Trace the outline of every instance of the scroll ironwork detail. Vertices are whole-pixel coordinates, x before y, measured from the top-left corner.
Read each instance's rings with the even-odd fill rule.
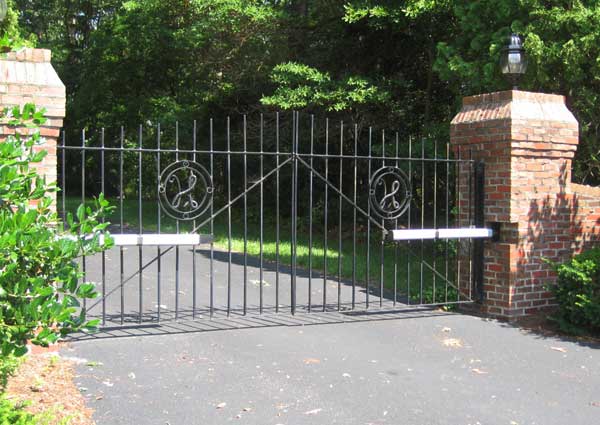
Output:
[[[178,220],[192,220],[197,218],[203,214],[211,204],[214,190],[211,176],[203,166],[195,162],[185,160],[172,163],[162,171],[158,190],[159,194],[159,199],[162,210],[169,216]]]
[[[369,200],[371,207],[375,214],[384,219],[390,220],[397,219],[405,213],[410,203],[412,196],[412,191],[407,176],[400,168],[396,167],[385,166],[376,171],[373,175],[370,181]]]

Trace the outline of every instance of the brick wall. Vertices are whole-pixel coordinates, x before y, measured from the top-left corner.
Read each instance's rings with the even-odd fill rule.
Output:
[[[571,184],[571,166],[578,142],[578,123],[566,106],[562,96],[516,91],[507,91],[464,98],[462,109],[451,123],[451,141],[454,151],[463,155],[467,152],[475,159],[483,159],[486,164],[485,191],[485,223],[500,223],[500,242],[486,241],[484,252],[484,312],[500,317],[511,318],[534,313],[555,305],[545,286],[556,279],[551,266],[544,260],[563,261],[598,239],[596,227],[600,218],[600,189]],[[458,193],[466,193],[468,189],[465,177],[458,177]]]
[[[40,131],[41,135],[44,139],[44,143],[35,149],[40,150],[46,150],[48,154],[43,161],[35,167],[39,174],[45,177],[48,182],[55,182],[57,177],[57,163],[56,146],[65,115],[66,92],[64,86],[51,64],[51,51],[44,49],[25,48],[15,52],[10,52],[0,59],[0,106],[5,107],[21,106],[27,103],[33,103],[39,108],[45,108],[47,121]],[[0,125],[0,141],[16,130]]]

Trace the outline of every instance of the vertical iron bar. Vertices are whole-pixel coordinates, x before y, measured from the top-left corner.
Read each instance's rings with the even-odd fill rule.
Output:
[[[263,232],[264,222],[264,186],[263,182],[264,170],[264,155],[263,151],[264,137],[264,117],[262,113],[260,115],[260,190],[260,237],[259,258],[260,268],[259,272],[260,298],[260,314],[263,314],[263,283],[264,277],[263,250],[264,236]]]
[[[410,255],[412,251],[410,246],[412,245],[410,240],[406,242],[408,246],[406,258],[407,258],[407,305],[411,305],[411,259]],[[413,178],[412,165],[412,136],[409,136],[409,144],[408,148],[409,152],[408,155],[409,159],[408,163],[409,171],[408,178],[409,176],[409,186],[412,192],[412,182]],[[411,216],[412,198],[408,205],[407,216],[407,228],[411,230]]]
[[[231,311],[231,280],[232,258],[232,224],[231,201],[231,148],[230,125],[230,118],[228,115],[227,120],[226,136],[227,138],[227,176],[228,216],[228,264],[227,287],[227,315],[229,318]]]
[[[485,187],[485,164],[483,160],[479,160],[474,164],[475,168],[474,209],[474,223],[476,228],[483,228],[485,224],[484,219]],[[484,243],[483,239],[476,239],[474,242],[473,252],[474,262],[474,273],[475,295],[478,301],[483,300],[484,268],[483,257],[484,259]]]
[[[395,308],[397,301],[398,274],[398,260],[399,250],[398,243],[395,243],[394,246],[394,281],[393,279],[394,291],[393,305]],[[395,138],[395,158],[396,156],[395,167],[398,168],[399,166],[398,158],[399,156],[399,135],[396,131]],[[398,229],[398,220],[396,217],[394,225],[395,229]]]
[[[343,199],[341,195],[343,192],[343,154],[344,132],[344,124],[342,120],[340,124],[340,149],[339,172],[339,187],[338,208],[338,265],[337,310],[341,311],[341,292],[342,270],[342,215]]]
[[[214,314],[214,243],[211,237],[210,248],[210,316],[212,318]],[[214,147],[213,126],[213,120],[211,117],[209,124],[209,139],[210,161],[210,174],[213,186],[214,186],[214,156],[213,151]],[[214,236],[214,198],[210,205],[210,230],[211,236]]]
[[[370,242],[371,224],[371,220],[369,220],[371,213],[371,204],[372,203],[368,202],[367,211],[367,228],[366,247],[367,251],[366,258],[366,301],[365,306],[367,310],[369,307],[370,285],[370,264],[371,260],[370,255]],[[368,179],[369,183],[371,182],[372,160],[372,127],[369,127],[368,146]]]
[[[161,270],[162,266],[161,262],[161,248],[159,244],[157,247],[157,322],[160,323],[161,317],[161,300],[162,296],[161,291]],[[160,186],[161,164],[161,125],[159,122],[157,125],[157,200],[160,196]],[[161,206],[158,202],[157,209],[157,233],[161,234]]]
[[[197,281],[196,258],[197,246],[192,246],[192,290],[193,294],[192,307],[192,319],[196,319],[197,299]],[[192,158],[195,163],[196,159],[197,137],[197,122],[195,119],[193,122],[193,128],[192,145],[193,151]],[[193,228],[196,228],[196,219],[193,222]]]
[[[85,148],[86,140],[86,131],[85,128],[82,132],[82,140],[81,163],[81,203],[85,206],[85,193],[86,179],[85,172],[86,152]],[[86,257],[84,254],[82,257],[82,284],[86,284],[85,283],[87,277],[86,272]],[[87,301],[84,297],[83,302],[83,308],[84,318],[87,313]]]
[[[63,227],[66,223],[67,212],[66,209],[66,133],[63,129],[62,136],[62,151],[61,156],[62,160],[61,169],[61,178],[62,184],[61,189],[62,195],[61,193],[62,201],[62,211]]]
[[[379,303],[380,307],[383,307],[383,302],[384,294],[383,296],[384,282],[384,269],[385,265],[384,261],[385,251],[385,235],[383,232],[381,236],[380,249],[380,285]],[[385,159],[386,155],[385,134],[385,130],[382,130],[382,165],[384,168],[386,164]],[[382,219],[381,224],[384,229],[385,227],[385,219]]]
[[[106,254],[103,249],[101,256],[102,266],[101,265],[102,271],[102,324],[105,325],[106,323]],[[103,127],[101,130],[101,165],[100,163],[101,171],[101,193],[105,196],[105,150],[104,152],[105,144],[105,130]],[[100,222],[105,223],[105,219],[103,216]]]
[[[247,315],[247,292],[248,270],[247,271],[248,263],[248,249],[247,245],[248,237],[248,228],[247,209],[248,207],[246,190],[247,192],[247,117],[245,113],[243,116],[243,148],[244,152],[243,157],[243,171],[244,175],[243,182],[244,195],[243,198],[244,210],[243,214],[244,232],[244,244],[243,242],[244,258],[243,283],[243,314]]]
[[[323,304],[322,309],[325,313],[327,304],[327,287],[328,265],[328,256],[327,258],[328,250],[328,187],[325,183],[324,204],[324,243],[323,266]],[[325,180],[328,180],[329,164],[329,159],[327,155],[329,154],[329,118],[326,119],[325,152]]]
[[[468,207],[468,218],[469,225],[470,227],[473,223],[473,173],[474,175],[472,156],[472,150],[473,149],[469,148],[469,154],[468,165],[467,169],[469,173],[468,195],[467,199]],[[468,239],[469,253],[469,292],[468,299],[472,301],[473,283],[473,257],[474,255],[472,239]]]
[[[356,256],[357,234],[357,184],[358,140],[358,125],[355,123],[354,130],[354,153],[355,157],[353,163],[354,168],[353,181],[353,201],[354,205],[353,212],[353,247],[352,270],[352,309],[355,310],[356,298]]]
[[[424,229],[425,209],[425,143],[425,139],[423,136],[421,139],[421,229]],[[421,239],[420,266],[420,288],[419,303],[423,305],[424,285],[424,246],[425,244],[423,239]]]
[[[438,166],[437,158],[437,154],[438,144],[437,137],[434,141],[434,159],[433,163],[434,169],[433,194],[433,227],[437,229],[437,186],[438,182],[437,175],[437,164]],[[436,273],[434,272],[432,275],[432,283],[433,287],[432,292],[432,303],[436,303]],[[437,271],[437,266],[436,268],[437,260],[437,246],[435,245],[437,241],[434,241],[434,247],[432,251],[433,256],[432,263],[434,271]]]
[[[280,118],[279,111],[276,114],[276,187],[276,257],[276,279],[275,310],[277,314],[279,311],[279,299],[280,271],[279,273],[280,265],[280,225],[279,221],[280,209],[280,201],[279,197],[280,187],[280,174],[279,169],[280,159],[279,155],[280,147],[280,133],[279,135]]]
[[[461,148],[459,145],[457,151],[457,156],[455,164],[455,174],[457,177],[457,203],[456,205],[458,221],[462,227],[463,223],[461,201],[462,195],[461,197],[462,181],[463,177],[461,176],[462,170],[462,155]],[[457,297],[456,302],[460,301],[461,285],[461,270],[462,266],[461,253],[461,242],[459,239],[458,243],[459,249],[456,257],[457,267],[457,277],[456,281],[458,290],[457,291]]]
[[[121,126],[120,142],[119,177],[120,181],[119,185],[120,215],[120,229],[121,235],[124,231],[124,220],[123,216],[124,210],[123,200],[124,194],[123,178],[124,148],[124,128]],[[125,307],[124,292],[124,246],[119,246],[120,254],[120,301],[121,313],[120,322],[122,326],[124,323],[124,311]]]
[[[298,154],[298,112],[293,112],[293,122],[292,151],[294,159],[292,166],[292,229],[291,252],[291,273],[291,311],[294,315],[296,311],[296,275],[297,271],[296,267],[297,255],[297,192]]]
[[[446,186],[445,209],[445,227],[449,229],[449,213],[450,173],[449,171],[450,167],[450,146],[448,142],[446,144]],[[445,254],[444,252],[445,260],[445,302],[448,303],[448,289],[449,267],[449,241],[450,240],[446,239],[445,244]]]
[[[138,212],[139,232],[140,236],[143,232],[142,211],[142,159],[143,137],[142,133],[143,131],[141,123],[139,129],[139,135],[138,133],[140,151],[138,157]],[[142,275],[143,267],[143,249],[142,245],[139,245],[138,250],[139,273],[138,277],[139,291],[139,323],[142,323],[143,319],[143,273]]]
[[[313,179],[313,166],[314,158],[313,160],[314,150],[314,115],[311,115],[310,145],[310,165],[311,169],[309,173],[309,247],[308,260],[309,264],[308,289],[308,311],[312,312],[312,291],[313,255]]]
[[[175,320],[179,320],[179,311],[180,299],[179,295],[180,291],[180,248],[178,244],[175,248]],[[179,125],[177,120],[175,123],[175,160],[179,162]],[[179,220],[176,220],[176,233],[179,234],[180,230],[180,225]]]

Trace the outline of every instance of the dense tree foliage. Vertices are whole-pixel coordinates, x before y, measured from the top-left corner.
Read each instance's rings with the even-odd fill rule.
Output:
[[[565,94],[582,127],[582,140],[575,172],[580,181],[600,182],[598,159],[600,140],[598,99],[600,92],[600,2],[593,0],[353,0],[13,0],[13,16],[2,25],[13,27],[17,15],[22,33],[35,36],[38,45],[53,49],[59,73],[69,89],[68,124],[76,127],[132,125],[145,120],[190,120],[267,108],[302,109],[347,115],[357,123],[400,128],[404,135],[427,132],[445,137],[450,119],[465,95],[509,88],[497,65],[507,35],[514,31],[523,34],[531,65],[521,88]]]

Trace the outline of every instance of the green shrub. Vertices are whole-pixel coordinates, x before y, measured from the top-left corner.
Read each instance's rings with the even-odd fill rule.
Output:
[[[25,411],[22,405],[17,405],[3,397],[0,397],[0,425],[37,425],[38,421],[35,416]]]
[[[600,249],[592,249],[581,254],[569,261],[556,267],[558,278],[557,284],[549,287],[558,302],[559,307],[558,311],[553,317],[564,331],[577,334],[590,331],[594,333],[600,332]]]
[[[0,356],[0,393],[3,392],[7,384],[9,378],[14,375],[18,368],[21,362],[19,358],[11,355],[6,356]]]
[[[37,111],[34,105],[28,104],[23,109],[17,108],[3,112],[2,119],[5,123],[18,129],[28,128],[28,136],[22,136],[18,133],[0,144],[0,356],[21,356],[27,352],[26,344],[29,339],[35,345],[46,346],[72,331],[94,328],[98,321],[87,321],[78,300],[96,297],[95,284],[79,281],[83,278],[76,260],[81,255],[90,255],[108,247],[111,238],[105,238],[106,244],[100,244],[100,235],[104,235],[107,223],[100,223],[99,218],[109,210],[107,201],[101,195],[93,207],[79,206],[75,219],[70,213],[67,217],[68,230],[64,229],[52,207],[53,201],[52,195],[58,190],[54,184],[47,184],[30,165],[42,161],[47,152],[35,152],[34,147],[42,142],[38,127],[44,122],[43,111]]]

